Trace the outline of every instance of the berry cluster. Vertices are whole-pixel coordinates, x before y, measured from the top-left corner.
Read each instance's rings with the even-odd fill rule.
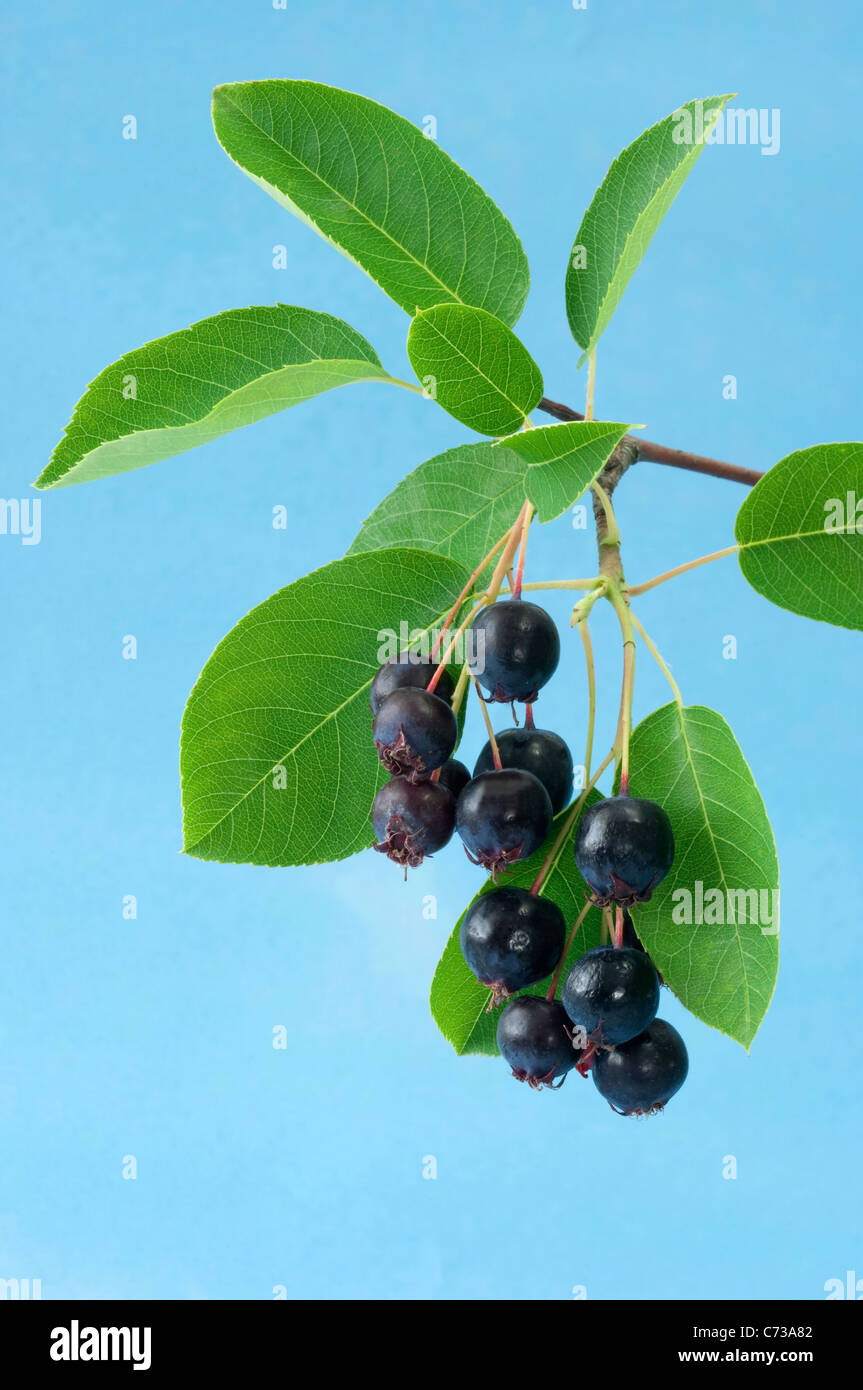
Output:
[[[689,1065],[684,1041],[671,1025],[657,1017],[661,979],[637,936],[628,908],[648,900],[673,863],[674,841],[668,816],[657,803],[620,793],[585,807],[574,840],[575,864],[589,888],[589,903],[615,913],[614,944],[588,950],[573,965],[556,1000],[557,979],[569,946],[563,912],[553,900],[540,895],[541,879],[530,890],[497,883],[499,875],[537,850],[547,840],[553,817],[569,802],[574,768],[569,748],[558,734],[533,727],[532,704],[557,667],[560,649],[556,627],[545,610],[515,597],[488,605],[474,621],[484,659],[470,673],[485,688],[487,702],[526,703],[527,722],[489,739],[470,775],[464,764],[451,758],[458,736],[453,683],[444,667],[405,654],[383,665],[372,682],[373,733],[379,758],[392,777],[374,799],[372,818],[378,850],[408,870],[445,845],[456,830],[470,859],[492,873],[493,887],[479,896],[462,919],[459,942],[468,968],[490,991],[489,1009],[505,1002],[497,1027],[497,1045],[515,1077],[535,1089],[559,1087],[570,1070],[592,1075],[599,1093],[622,1115],[646,1115],[660,1111],[684,1082]],[[555,973],[547,997],[520,993]]]
[[[568,802],[574,769],[569,749],[559,735],[530,726],[505,731],[496,742],[497,759],[491,740],[481,752],[471,777],[465,765],[451,758],[458,736],[457,719],[452,709],[453,685],[447,671],[431,661],[406,653],[383,664],[372,682],[373,735],[379,758],[392,777],[373,802],[372,819],[378,850],[407,869],[444,846],[456,829],[471,860],[495,875],[534,852],[547,839],[553,816]],[[561,648],[557,629],[548,614],[538,606],[515,598],[488,605],[474,620],[475,650],[483,653],[470,672],[486,688],[489,701],[532,702],[557,667]]]

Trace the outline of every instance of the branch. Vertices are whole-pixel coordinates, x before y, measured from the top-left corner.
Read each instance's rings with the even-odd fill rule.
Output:
[[[654,443],[648,440],[627,435],[624,439],[636,445],[640,459],[737,482],[752,487],[764,474],[755,470],[744,468],[717,460]],[[567,406],[544,398],[539,403],[539,409],[562,421],[583,420],[585,416]]]

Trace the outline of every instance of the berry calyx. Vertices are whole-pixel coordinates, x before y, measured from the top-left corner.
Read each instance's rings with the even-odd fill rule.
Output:
[[[660,1112],[668,1101],[682,1086],[688,1073],[688,1054],[682,1038],[675,1028],[664,1020],[656,1018],[644,1031],[629,1041],[611,1050],[598,1052],[592,1069],[594,1081],[600,1093],[619,1114],[644,1116]]]
[[[438,783],[429,781],[414,783],[405,779],[394,779],[379,789],[372,806],[372,823],[378,842],[374,848],[405,868],[418,867],[426,856],[442,848],[452,836],[455,820],[455,800],[450,791]]]
[[[426,688],[437,667],[438,661],[419,656],[415,653],[403,652],[381,665],[373,680],[370,689],[370,702],[373,714],[377,712],[384,699],[398,689],[409,688]],[[433,693],[450,704],[454,691],[454,684],[448,671],[444,668]]]
[[[551,731],[524,727],[506,729],[495,735],[503,768],[515,768],[532,773],[542,782],[548,792],[554,816],[570,802],[573,786],[573,759],[568,746],[559,735]],[[481,751],[474,768],[474,776],[493,769],[494,763],[490,740]]]
[[[560,1001],[572,1023],[583,1029],[588,1038],[602,1046],[623,1044],[641,1033],[654,1020],[659,1004],[659,982],[656,970],[646,953],[630,947],[598,947],[585,953],[573,966],[564,983]]]
[[[460,945],[466,962],[480,983],[491,988],[493,1006],[512,994],[545,978],[554,968],[563,950],[566,928],[563,912],[552,900],[534,895],[522,888],[504,886],[496,888],[478,898],[465,915],[460,928]]]
[[[471,775],[467,768],[460,760],[450,759],[440,769],[437,781],[448,789],[456,800],[464,788],[471,779]]]
[[[471,672],[488,693],[487,700],[508,703],[514,701],[533,702],[541,688],[556,671],[560,655],[560,640],[556,626],[547,612],[537,605],[518,599],[498,601],[481,610],[471,627],[475,643]]]
[[[580,873],[593,891],[593,901],[601,907],[613,903],[628,906],[649,900],[656,885],[665,877],[673,862],[674,842],[671,823],[664,809],[653,801],[620,795],[606,798],[587,807],[581,817],[576,833],[574,847],[575,861]]]
[[[582,1051],[574,1046],[567,1030],[569,1022],[560,1002],[527,995],[512,1000],[502,1012],[496,1034],[498,1046],[514,1077],[538,1090],[544,1086],[555,1089],[554,1082],[561,1084],[566,1074],[579,1060]]]
[[[373,723],[373,736],[381,762],[392,775],[417,782],[428,778],[434,770],[448,760],[455,746],[458,734],[456,716],[445,701],[423,689],[407,687],[396,690],[382,701]]]
[[[481,774],[470,781],[459,797],[456,809],[456,827],[470,858],[496,876],[514,862],[528,857],[546,840],[552,821],[551,803],[543,785],[533,774],[515,769],[503,769]]]

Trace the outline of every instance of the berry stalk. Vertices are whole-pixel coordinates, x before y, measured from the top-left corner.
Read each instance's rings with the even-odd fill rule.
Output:
[[[624,921],[622,905],[617,904],[615,910],[615,926],[614,931],[613,944],[616,949],[621,949],[623,945]]]
[[[632,711],[635,671],[635,635],[632,617],[619,583],[609,584],[607,595],[617,615],[620,624],[623,641],[623,673],[620,709],[615,744],[615,754],[620,766],[620,795],[629,795],[629,751],[632,726]]]
[[[487,602],[487,598],[484,594],[455,631],[448,647],[426,688],[429,693],[433,693],[456,647],[459,638]]]
[[[715,560],[739,552],[740,546],[735,544],[681,565],[675,567],[650,580],[629,588],[628,592],[630,597],[641,595],[669,580]]]
[[[494,602],[497,598],[504,579],[513,562],[517,551],[525,516],[531,508],[530,502],[526,500],[515,523],[508,534],[505,546],[499,558],[486,592],[489,603]]]
[[[629,613],[634,627],[638,632],[668,682],[674,696],[675,701],[679,708],[683,709],[683,699],[679,688],[667,664],[662,657],[659,651],[642,624],[634,613]]]
[[[546,996],[547,1000],[554,1000],[562,970],[577,933],[592,905],[589,901],[582,909],[573,925],[565,943]]]
[[[471,680],[481,707],[482,713],[489,739],[495,771],[502,771],[502,763],[497,742],[488,712],[486,703],[482,696],[476,677],[470,675]]]
[[[470,678],[469,666],[465,663],[462,668],[452,698],[451,705],[454,714],[458,715],[465,697],[466,692]]]
[[[549,581],[540,581],[525,583],[522,587],[524,591],[556,590],[590,590],[596,587],[598,581],[596,576],[588,579],[572,579]]]
[[[539,893],[545,880],[558,857],[582,809],[587,797],[603,773],[614,759],[614,749],[612,749],[596,772],[587,784],[572,807],[546,858],[529,890],[533,896]]]
[[[485,568],[499,551],[503,548],[511,534],[511,531],[507,531],[492,548],[475,569],[452,607],[437,638],[431,653],[431,657],[437,657],[445,635],[456,615],[461,604],[471,591],[474,584]]]
[[[583,643],[585,656],[589,702],[585,760],[585,781],[589,783],[595,728],[596,696],[595,670],[592,644],[586,618],[577,625]]]
[[[518,564],[514,581],[510,581],[512,599],[518,600],[521,596],[528,534],[534,511],[532,504],[524,512],[524,520],[522,526]]]

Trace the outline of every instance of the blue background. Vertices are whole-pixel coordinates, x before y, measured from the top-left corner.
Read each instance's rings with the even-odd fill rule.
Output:
[[[41,1278],[44,1296],[271,1298],[276,1285],[292,1296],[568,1299],[583,1284],[590,1298],[824,1296],[824,1281],[863,1267],[860,1219],[860,637],[784,613],[758,598],[729,559],[645,597],[639,609],[691,702],[714,703],[735,728],[772,815],[783,872],[783,958],[776,1000],[750,1054],[665,1001],[691,1050],[690,1081],[661,1119],[624,1123],[578,1078],[553,1095],[515,1086],[501,1062],[454,1056],[427,1013],[428,983],[451,924],[478,882],[457,845],[403,883],[377,855],[296,871],[220,866],[181,857],[177,749],[183,701],[215,644],[242,615],[278,587],[342,554],[370,509],[411,467],[465,437],[457,423],[410,394],[358,385],[171,461],[101,483],[44,495],[41,544],[0,535],[3,624],[0,1277]],[[645,423],[649,437],[762,469],[811,442],[859,437],[860,9],[851,3],[601,3],[375,3],[68,3],[8,6],[2,45],[11,213],[2,298],[6,330],[3,497],[27,497],[87,381],[125,350],[224,308],[285,300],[342,315],[372,340],[391,369],[406,375],[404,314],[353,267],[260,192],[225,158],[210,129],[209,92],[219,81],[305,76],[364,92],[418,123],[435,114],[440,142],[500,203],[524,239],[535,283],[519,332],[544,369],[547,395],[582,405],[584,386],[562,307],[565,260],[581,215],[612,158],[645,127],[691,97],[737,90],[740,105],[781,109],[781,153],[720,146],[706,152],[637,274],[598,352],[597,415]],[[730,542],[740,487],[642,463],[618,494],[631,581]],[[531,542],[531,578],[590,572],[593,543],[563,518]],[[543,695],[543,720],[583,745],[581,647],[572,638],[556,681]],[[617,646],[610,612],[595,623],[603,692],[598,747],[611,739],[617,703]],[[648,660],[639,662],[636,718],[668,698]],[[294,509],[291,532],[271,529],[276,504]],[[438,920],[422,918],[424,894],[438,895]],[[725,374],[738,377],[738,400],[722,400]],[[124,635],[137,637],[138,660],[121,659]],[[138,897],[138,919],[123,920],[123,895]],[[286,1024],[289,1049],[273,1050],[272,1029]],[[723,1156],[737,1156],[738,1179],[722,1179]],[[121,138],[125,115],[137,116],[138,140]],[[137,1157],[137,1180],[122,1179],[124,1155]],[[437,1157],[438,1179],[422,1179],[424,1156]],[[721,658],[727,634],[738,638],[737,660]],[[278,244],[287,247],[287,270],[271,265]]]

